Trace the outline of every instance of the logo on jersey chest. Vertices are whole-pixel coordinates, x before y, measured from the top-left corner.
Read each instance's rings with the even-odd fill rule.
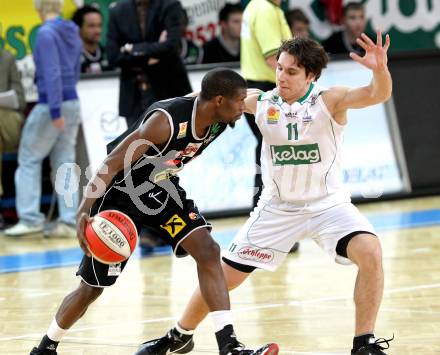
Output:
[[[321,158],[318,144],[316,142],[315,144],[297,145],[272,145],[270,146],[273,165],[281,166],[284,165],[293,165],[314,164],[320,162]]]
[[[185,148],[177,153],[176,154],[176,159],[182,158],[185,157],[190,157],[192,158],[197,152],[202,145],[204,143],[189,143]]]
[[[203,144],[207,145],[211,143],[218,135],[218,133],[221,128],[219,124],[217,123],[216,123],[212,125],[210,129],[210,133],[208,137],[203,141]]]
[[[298,118],[298,114],[295,110],[295,112],[285,112],[284,114],[286,118],[291,118],[296,119]]]
[[[269,106],[266,113],[267,119],[267,123],[270,124],[277,124],[279,120],[280,116],[280,111],[274,106]]]
[[[188,122],[182,122],[184,123],[179,123],[179,132],[177,136],[177,139],[180,139],[186,137]]]

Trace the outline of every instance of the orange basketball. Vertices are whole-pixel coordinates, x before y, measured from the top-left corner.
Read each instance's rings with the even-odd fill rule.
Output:
[[[107,210],[99,213],[93,217],[93,222],[86,225],[85,232],[85,236],[89,246],[89,250],[94,257],[101,262],[107,264],[116,264],[128,259],[136,247],[138,235],[136,227],[130,217],[120,211],[114,210]]]

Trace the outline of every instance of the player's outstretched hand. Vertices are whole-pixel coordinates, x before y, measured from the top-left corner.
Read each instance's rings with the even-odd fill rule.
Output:
[[[85,230],[87,223],[90,223],[94,220],[88,214],[83,212],[79,216],[77,222],[77,236],[79,243],[80,246],[84,253],[90,258],[91,254],[89,250],[87,241],[85,237]]]
[[[362,57],[352,52],[350,53],[350,57],[357,62],[374,71],[377,70],[383,70],[387,69],[387,51],[390,45],[390,38],[388,34],[386,36],[385,43],[386,44],[382,45],[382,32],[379,30],[377,30],[377,39],[375,44],[365,33],[362,33],[361,37],[356,40],[359,45],[365,50],[365,55]]]

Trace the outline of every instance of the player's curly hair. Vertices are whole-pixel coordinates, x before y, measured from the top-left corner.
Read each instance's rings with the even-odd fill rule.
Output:
[[[233,70],[225,68],[218,68],[211,70],[206,74],[202,80],[201,87],[200,97],[204,100],[210,100],[216,96],[221,96],[232,97],[237,94],[237,90],[242,89],[247,89],[247,84],[245,79],[239,74]]]
[[[327,54],[321,44],[310,38],[301,38],[297,37],[283,42],[278,51],[276,59],[279,59],[281,53],[286,52],[295,57],[297,65],[305,68],[306,75],[313,72],[316,81],[319,78],[323,69],[326,68],[329,59]]]

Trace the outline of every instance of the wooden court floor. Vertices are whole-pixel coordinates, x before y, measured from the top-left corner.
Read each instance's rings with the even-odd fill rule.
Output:
[[[337,265],[312,242],[304,240],[298,253],[290,256],[276,273],[257,272],[240,288],[231,294],[232,306],[237,334],[240,340],[250,346],[274,341],[280,344],[282,354],[312,355],[349,354],[354,323],[352,295],[356,268]],[[360,209],[378,225],[384,249],[385,292],[376,331],[378,337],[395,337],[388,354],[399,355],[423,355],[440,354],[440,197],[427,198],[361,205]],[[107,289],[87,313],[68,333],[58,348],[59,354],[94,354],[119,355],[132,354],[141,341],[162,335],[173,324],[183,308],[197,281],[194,262],[190,258],[178,259],[166,255],[132,259],[115,286]],[[45,332],[60,302],[66,293],[75,288],[79,281],[75,278],[76,265],[43,269],[0,273],[0,354],[27,354]],[[70,250],[77,245],[75,240],[48,240],[38,236],[14,240],[0,235],[0,260],[5,263],[11,255],[20,255],[25,265],[32,258],[45,258],[43,251]],[[211,321],[208,317],[196,332],[194,354],[217,354]],[[213,222],[215,231],[234,231],[245,221],[244,217]]]

